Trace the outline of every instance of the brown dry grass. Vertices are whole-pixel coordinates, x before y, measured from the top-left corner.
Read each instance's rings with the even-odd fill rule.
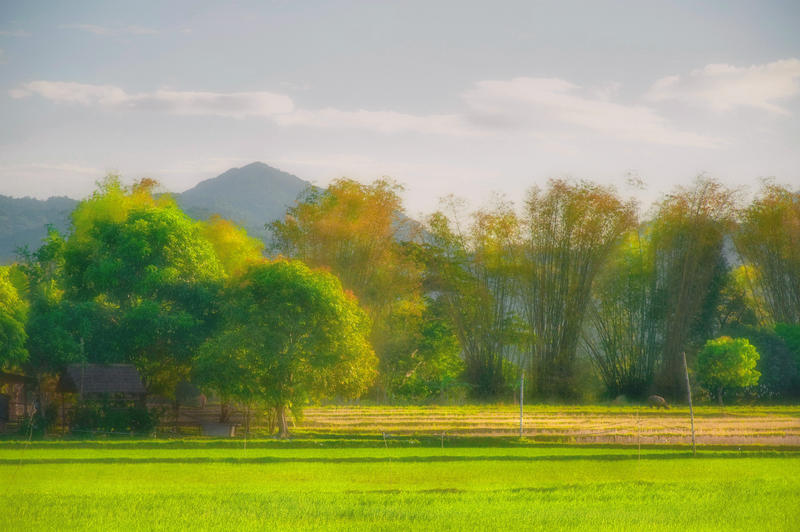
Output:
[[[513,436],[519,433],[519,409],[513,406],[474,406],[458,407],[442,406],[420,407],[308,407],[296,428],[306,432],[340,434],[357,434],[432,435],[437,434],[481,436]],[[632,407],[564,407],[532,406],[525,409],[524,436],[535,439],[581,443],[615,443],[670,444],[691,442],[688,409],[657,410]],[[696,410],[695,427],[698,444],[727,444],[800,445],[800,407],[739,407],[722,410],[717,407],[701,407]]]

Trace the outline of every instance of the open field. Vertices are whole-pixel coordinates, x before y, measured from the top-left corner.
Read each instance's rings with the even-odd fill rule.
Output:
[[[688,413],[683,409],[659,411],[633,407],[526,407],[526,439],[515,438],[519,412],[512,406],[470,406],[462,407],[310,407],[291,439],[209,439],[205,438],[135,439],[122,435],[95,440],[50,439],[42,441],[0,440],[0,503],[4,509],[2,530],[94,529],[99,530],[245,529],[446,530],[486,529],[695,530],[796,530],[800,517],[800,448],[797,444],[800,407],[699,408],[696,417],[700,447],[694,458],[688,445]],[[635,446],[637,427],[643,446]]]
[[[6,530],[77,529],[113,530],[156,529],[273,529],[430,530],[500,529],[703,530],[792,530],[800,519],[800,451],[702,451],[694,458],[684,450],[644,449],[639,457],[636,448],[521,444],[517,447],[461,447],[415,446],[407,439],[404,446],[308,449],[273,440],[244,442],[191,440],[187,441],[69,442],[0,443],[0,490]]]
[[[452,438],[471,436],[516,436],[519,432],[519,409],[515,406],[472,406],[390,407],[386,406],[308,407],[294,429],[297,434],[319,436],[341,434],[371,436],[386,434],[390,436],[427,435],[445,435]],[[524,428],[525,437],[534,441],[567,443],[688,444],[691,440],[688,407],[676,407],[666,410],[632,406],[556,406],[533,405],[525,407]],[[717,406],[695,407],[695,426],[698,443],[725,445],[769,445],[800,446],[800,406],[725,407],[723,411]],[[201,418],[212,421],[218,413],[216,408],[188,409],[185,421]]]

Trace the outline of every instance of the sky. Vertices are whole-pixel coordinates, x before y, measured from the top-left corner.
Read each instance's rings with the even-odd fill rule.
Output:
[[[800,3],[796,1],[552,1],[256,2],[56,2],[0,0],[0,194],[44,198],[54,195],[85,197],[109,171],[131,180],[147,176],[159,180],[167,190],[179,192],[231,168],[259,160],[322,186],[343,175],[366,182],[387,175],[404,185],[407,210],[412,214],[432,212],[442,197],[453,193],[478,207],[495,193],[520,203],[526,190],[555,178],[593,179],[648,202],[704,173],[734,187],[757,188],[762,177],[800,188]]]

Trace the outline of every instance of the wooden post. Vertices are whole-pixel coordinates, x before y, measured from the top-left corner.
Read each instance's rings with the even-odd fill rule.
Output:
[[[686,359],[685,352],[682,353],[686,384],[690,415],[691,425],[691,429],[692,445],[693,455],[696,455],[696,445],[694,423],[693,412],[692,397],[689,377],[688,372],[688,367]]]
[[[637,435],[637,445],[638,449],[637,456],[637,460],[640,460],[641,454],[640,428],[640,424],[641,424],[639,416],[639,410],[637,407],[636,413]]]
[[[62,435],[66,435],[66,426],[65,407],[65,403],[64,392],[61,392],[60,396],[61,402],[61,413]]]
[[[519,399],[520,407],[519,438],[523,438],[523,406],[524,398],[523,400],[524,394],[524,369],[521,373],[520,386],[520,395]]]

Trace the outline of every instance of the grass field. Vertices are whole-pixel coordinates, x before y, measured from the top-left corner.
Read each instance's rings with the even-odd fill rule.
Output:
[[[82,529],[104,530],[243,529],[464,530],[469,529],[532,529],[795,530],[800,519],[800,453],[795,451],[702,451],[694,458],[688,450],[644,449],[640,455],[635,447],[587,447],[523,444],[513,447],[436,447],[399,440],[387,447],[313,448],[270,440],[241,443],[205,441],[171,442],[66,442],[31,446],[7,443],[0,446],[0,472],[5,530]]]
[[[311,409],[293,439],[211,440],[202,438],[133,440],[124,438],[89,441],[0,441],[0,529],[7,530],[341,529],[350,530],[527,530],[534,529],[643,530],[797,530],[800,519],[800,448],[794,446],[702,445],[695,458],[686,445],[637,445],[544,443],[533,438],[520,440],[501,431],[492,437],[453,430],[454,434],[438,434],[449,422],[458,425],[510,414],[511,407],[475,407],[336,409]],[[607,419],[614,431],[635,411],[601,407],[559,408],[532,407],[528,414],[557,422],[554,427],[540,426],[539,431],[578,426],[591,419],[602,430]],[[742,420],[797,426],[798,408],[783,407],[768,409],[726,409],[725,417]],[[639,412],[652,426],[676,422],[683,412]],[[724,423],[719,411],[700,410],[697,422]],[[417,420],[419,427],[398,424],[398,419]],[[376,429],[396,427],[386,438]]]

